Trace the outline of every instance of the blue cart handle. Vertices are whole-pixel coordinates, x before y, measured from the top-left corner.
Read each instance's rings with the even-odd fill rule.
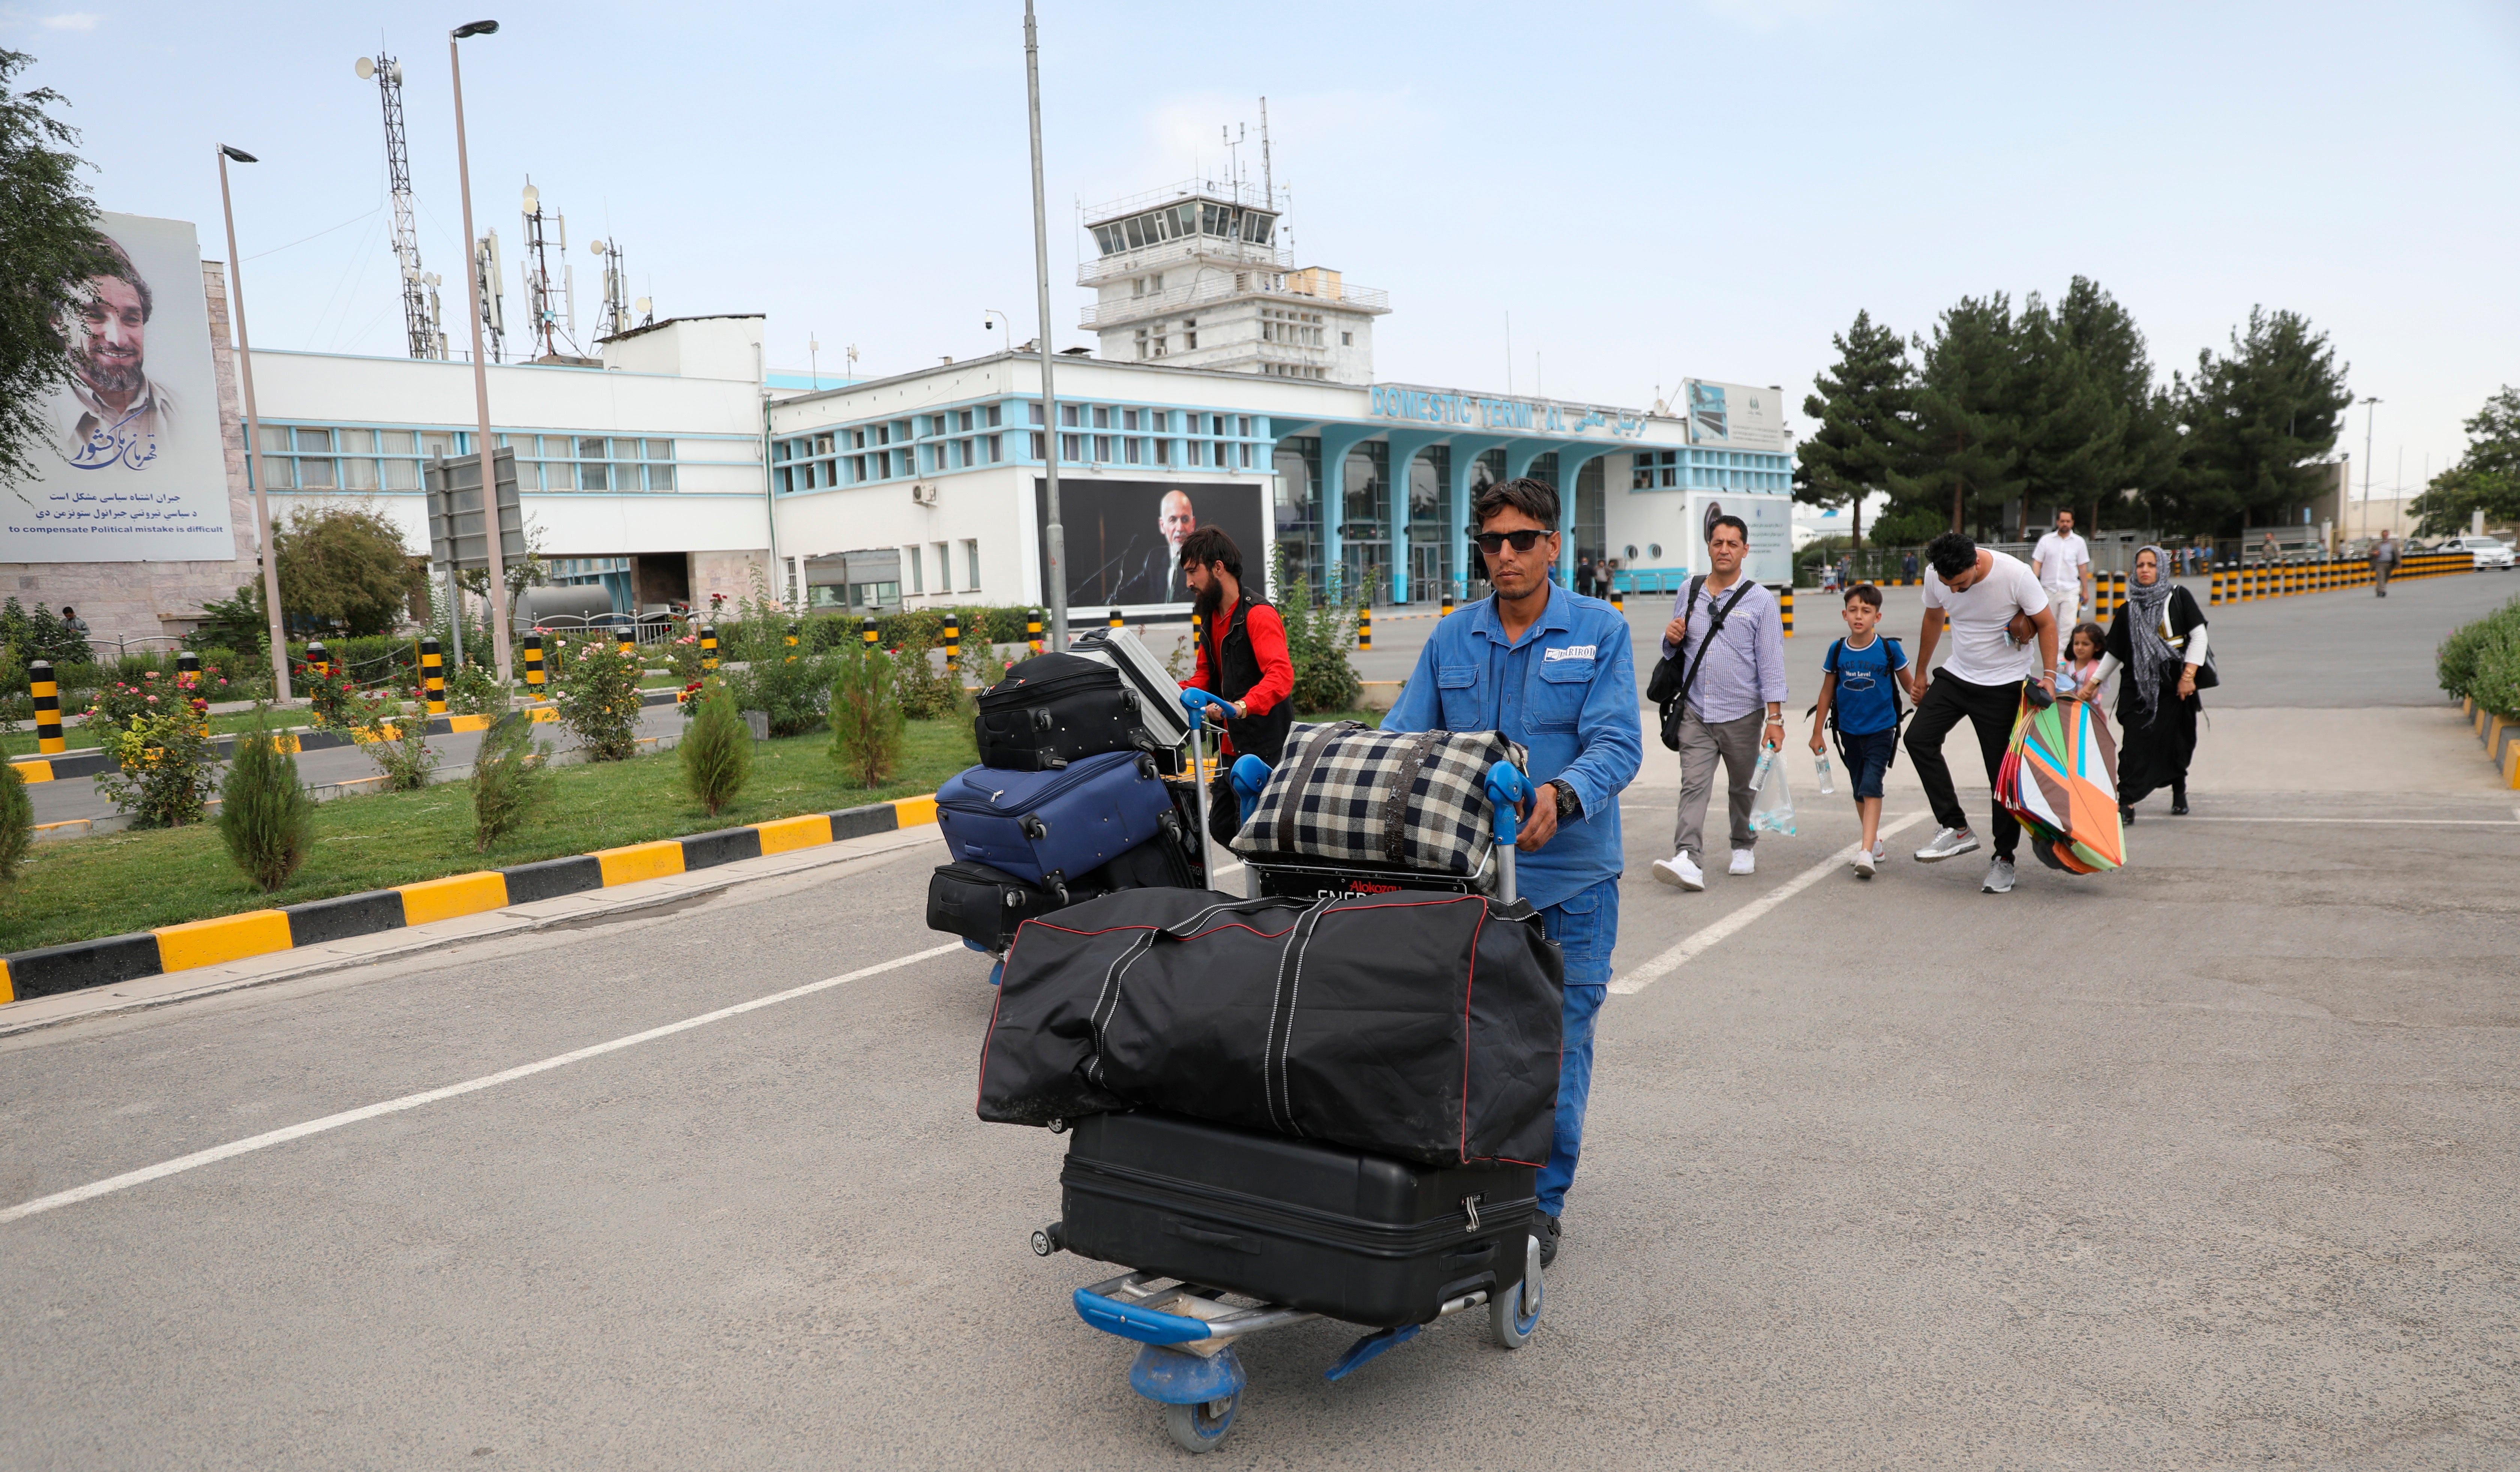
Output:
[[[1233,786],[1238,801],[1240,821],[1247,823],[1270,780],[1273,771],[1267,762],[1255,755],[1246,754],[1238,758],[1231,770]]]
[[[1492,766],[1486,777],[1486,790],[1496,808],[1497,835],[1501,843],[1511,844],[1517,838],[1522,808],[1532,797],[1535,790],[1526,775],[1508,761],[1501,759]]]
[[[1180,701],[1193,727],[1198,727],[1204,723],[1203,706],[1212,705],[1231,713],[1232,703],[1203,689],[1186,688],[1180,693]]]

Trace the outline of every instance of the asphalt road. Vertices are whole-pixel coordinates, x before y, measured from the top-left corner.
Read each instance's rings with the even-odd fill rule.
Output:
[[[1970,859],[1856,881],[1833,857],[1853,832],[1842,799],[1808,799],[1800,834],[1762,843],[1760,872],[1688,896],[1638,881],[1666,832],[1671,771],[1659,760],[1631,791],[1620,975],[1737,925],[1604,1010],[1586,1153],[1540,1332],[1516,1355],[1453,1319],[1334,1386],[1319,1376],[1353,1334],[1320,1321],[1247,1342],[1251,1390],[1216,1467],[1711,1466],[2477,1467],[2518,1464],[2520,896],[2508,881],[2520,813],[2481,781],[2429,791],[2200,792],[2196,818],[2139,824],[2128,870],[2075,881],[2031,869],[2013,896],[1981,896]],[[1180,1457],[1125,1380],[1130,1348],[1078,1322],[1067,1295],[1116,1269],[1026,1251],[1024,1234],[1057,1214],[1058,1137],[972,1119],[972,1070],[991,997],[979,958],[956,952],[0,1225],[0,1467],[1155,1467]],[[674,914],[474,947],[0,1041],[0,1210],[205,1148],[563,1055],[929,950],[920,900],[942,847],[732,891]],[[2337,673],[2366,689],[2430,656],[2434,608]],[[2393,741],[2449,740],[2432,711],[2365,712]],[[2283,647],[2268,625],[2273,666],[2307,668],[2330,649]]]

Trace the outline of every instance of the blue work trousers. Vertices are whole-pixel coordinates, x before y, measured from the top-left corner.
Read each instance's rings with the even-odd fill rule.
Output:
[[[1539,1210],[1558,1216],[1578,1164],[1593,1069],[1593,1050],[1596,1017],[1605,998],[1617,929],[1619,899],[1617,878],[1602,880],[1541,912],[1544,934],[1562,949],[1565,967],[1560,1080],[1551,1156],[1538,1177]]]

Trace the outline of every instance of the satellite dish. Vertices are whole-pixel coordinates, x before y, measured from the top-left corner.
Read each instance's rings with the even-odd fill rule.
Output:
[[[590,242],[590,250],[600,255],[606,252],[606,245],[604,241],[599,238]]]
[[[354,71],[359,78],[365,80],[373,77],[377,69],[374,62],[365,56],[357,59],[354,65]]]
[[[540,198],[538,189],[529,184],[524,187],[522,194],[522,206],[524,214],[538,213]]]
[[[643,296],[635,300],[635,309],[644,315],[652,313],[652,297]]]

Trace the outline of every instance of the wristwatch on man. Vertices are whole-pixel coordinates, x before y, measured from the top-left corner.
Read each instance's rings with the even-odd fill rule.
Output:
[[[1570,784],[1562,781],[1553,781],[1548,784],[1556,790],[1555,807],[1557,819],[1561,824],[1582,817],[1582,807],[1580,799]]]

